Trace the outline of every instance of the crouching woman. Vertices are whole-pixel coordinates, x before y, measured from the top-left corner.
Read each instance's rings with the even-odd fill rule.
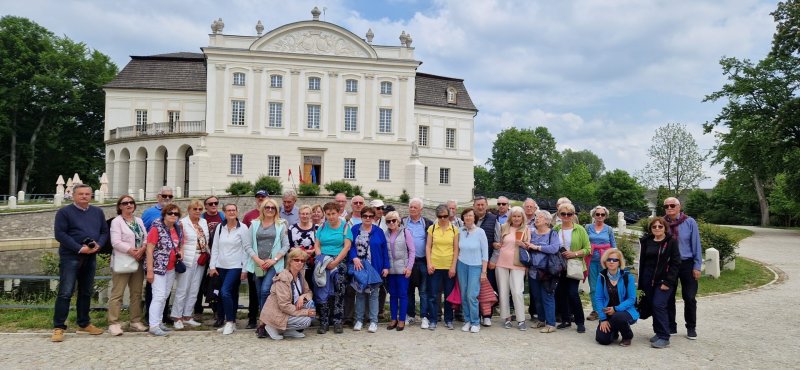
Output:
[[[626,347],[630,346],[633,335],[630,326],[638,320],[639,316],[635,306],[637,292],[634,279],[625,268],[625,260],[622,251],[615,249],[608,249],[601,257],[600,264],[604,269],[598,274],[596,292],[593,296],[593,307],[599,307],[598,317],[600,322],[596,331],[596,341],[601,344],[606,345],[610,344],[621,335],[620,346]]]
[[[289,266],[274,277],[271,292],[267,299],[260,316],[261,321],[265,324],[265,328],[269,336],[276,341],[284,338],[284,336],[298,339],[306,336],[298,331],[309,327],[312,319],[316,314],[312,297],[312,293],[304,277],[305,264],[308,254],[297,248],[290,251],[288,255]]]

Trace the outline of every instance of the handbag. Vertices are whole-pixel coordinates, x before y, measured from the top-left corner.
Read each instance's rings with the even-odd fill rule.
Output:
[[[520,247],[518,247],[519,259],[520,263],[525,266],[531,266],[533,262],[533,256],[531,251],[527,249]]]
[[[136,272],[139,268],[139,261],[127,254],[116,253],[113,257],[113,262],[111,268],[114,273],[131,273]]]
[[[450,294],[448,295],[446,300],[453,305],[461,305],[462,303],[462,299],[459,285],[458,281],[456,281],[452,290]]]
[[[584,278],[583,265],[583,261],[579,258],[567,259],[566,277],[577,280],[581,280]]]
[[[207,252],[201,252],[198,257],[197,261],[197,265],[202,266],[206,266],[210,258],[210,254]]]
[[[178,273],[182,273],[186,272],[186,266],[183,262],[182,260],[177,260],[175,263],[175,272]]]

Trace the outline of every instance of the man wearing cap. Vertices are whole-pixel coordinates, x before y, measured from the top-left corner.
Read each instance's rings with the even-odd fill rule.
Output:
[[[385,213],[385,206],[384,202],[380,199],[375,199],[370,202],[370,207],[375,209],[376,214],[374,218],[373,225],[378,226],[385,233],[388,229],[386,224],[384,215]]]
[[[255,274],[248,272],[247,274],[249,298],[248,311],[248,322],[247,329],[255,329],[257,325],[257,320],[259,315],[257,290],[255,282]],[[260,206],[269,196],[268,191],[261,189],[255,192],[255,196],[256,200],[254,209],[246,213],[242,221],[249,228],[252,221],[258,219],[260,212]]]
[[[289,190],[283,193],[283,204],[280,208],[279,216],[287,222],[287,227],[299,223],[299,213],[298,209],[294,207],[297,201],[297,196],[295,192],[291,190]]]

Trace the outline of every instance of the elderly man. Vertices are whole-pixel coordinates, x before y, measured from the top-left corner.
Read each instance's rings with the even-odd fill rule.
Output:
[[[297,201],[297,196],[295,192],[290,190],[283,193],[283,204],[280,210],[280,218],[282,218],[286,221],[288,226],[294,225],[299,222],[299,210],[295,207],[294,207]]]
[[[345,193],[337,193],[334,198],[334,202],[336,203],[338,210],[339,208],[340,217],[345,218],[349,215],[346,209],[347,201],[348,203],[347,197]]]
[[[488,246],[488,255],[491,256],[494,250],[502,247],[499,241],[501,236],[501,225],[498,221],[496,216],[488,211],[488,203],[486,197],[482,196],[476,196],[473,202],[473,206],[475,214],[477,226],[484,230],[487,238]],[[497,285],[493,268],[487,270],[487,277],[493,289],[497,292]],[[491,326],[491,315],[484,315],[482,325],[485,326]]]
[[[500,196],[497,200],[498,211],[497,218],[498,221],[501,225],[508,221],[509,213],[509,199],[504,196]]]
[[[54,224],[55,238],[59,243],[59,287],[54,309],[53,324],[54,328],[51,341],[61,343],[64,339],[64,332],[67,328],[66,323],[69,312],[70,303],[77,282],[78,295],[76,305],[78,333],[87,333],[93,335],[103,334],[103,330],[98,328],[91,324],[89,315],[91,300],[94,290],[94,282],[96,267],[96,254],[102,245],[106,244],[109,238],[109,229],[103,212],[100,208],[89,205],[92,195],[92,190],[90,186],[83,184],[79,184],[74,187],[73,194],[73,205],[61,208],[56,214]]]
[[[419,198],[412,198],[408,204],[409,216],[403,219],[403,223],[410,232],[414,240],[415,250],[415,260],[409,282],[407,314],[406,324],[410,324],[414,322],[416,314],[415,289],[419,291],[421,326],[424,329],[428,329],[429,323],[428,317],[427,280],[428,274],[426,252],[427,230],[434,223],[429,219],[422,217],[423,201]]]
[[[457,208],[457,204],[456,200],[448,200],[446,204],[448,208],[450,213],[450,217],[449,219],[452,225],[459,229],[464,226],[463,220],[458,217]]]
[[[142,216],[142,220],[146,229],[149,231],[153,222],[154,221],[161,218],[161,211],[164,206],[173,202],[173,191],[171,187],[167,186],[163,186],[157,195],[157,204],[149,208],[143,212]]]
[[[681,211],[681,203],[676,197],[670,197],[664,200],[665,220],[669,223],[669,227],[672,237],[678,240],[681,262],[678,274],[684,305],[685,326],[687,330],[687,338],[691,340],[697,339],[696,326],[696,296],[698,289],[698,281],[701,276],[702,256],[702,251],[697,222]],[[675,298],[675,289],[673,289],[668,304],[668,311],[671,334],[677,334]]]
[[[344,217],[351,229],[357,228],[361,223],[361,211],[365,206],[365,200],[362,196],[358,195],[351,198],[351,210],[350,214]],[[353,319],[354,315],[355,302],[356,292],[351,285],[348,284],[346,288],[344,299],[344,321],[348,324],[354,323]]]
[[[351,198],[351,210],[350,215],[346,216],[346,220],[350,223],[351,227],[361,223],[361,211],[365,206],[365,199],[361,196],[358,195]]]
[[[535,227],[534,223],[535,219],[535,212],[539,209],[536,201],[531,198],[526,198],[523,204],[523,209],[527,219],[528,219],[528,227],[531,232],[535,231]]]
[[[219,212],[219,199],[215,196],[209,196],[204,201],[205,212],[201,214],[201,217],[207,221],[210,236],[215,235],[214,232],[219,224],[224,224],[225,220],[224,212]],[[204,272],[202,281],[198,290],[197,297],[195,303],[194,312],[197,316],[203,313],[203,297],[209,282],[208,276]],[[224,325],[224,321],[220,317],[218,324],[220,326]],[[208,242],[211,247],[213,243],[213,239],[209,238]],[[207,266],[202,268],[207,269]]]

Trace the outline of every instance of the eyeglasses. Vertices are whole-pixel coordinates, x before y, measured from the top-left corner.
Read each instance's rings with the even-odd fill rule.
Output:
[[[220,203],[218,202],[208,202],[207,201],[206,206],[216,206]]]
[[[135,205],[135,202],[133,201],[124,201],[119,203],[121,204],[119,205],[126,206],[131,205]]]
[[[498,201],[497,205],[500,206],[506,206],[509,204],[507,203],[499,203]]]
[[[389,224],[399,222],[399,220],[395,219],[387,219],[389,220],[385,220],[387,224]]]
[[[444,219],[449,218],[449,215],[438,215],[436,216],[440,219]]]
[[[596,213],[595,216],[598,217],[604,217],[607,215],[604,213]]]
[[[180,216],[180,212],[167,212],[166,215],[173,216]]]
[[[363,218],[361,219],[371,219],[375,217],[375,215],[369,214],[364,214],[360,216]]]
[[[223,211],[227,212],[235,212],[238,210],[236,209],[227,209]]]
[[[617,263],[621,261],[617,258],[607,258],[606,261],[609,262],[617,262]]]
[[[663,208],[664,207],[666,209],[676,208],[679,205],[675,204],[664,204]]]
[[[292,262],[296,262],[301,263],[305,262],[305,260],[301,259],[291,259]]]
[[[651,226],[651,229],[663,229],[664,227],[663,225],[659,224],[655,224]]]
[[[197,207],[191,209],[194,211],[203,211],[204,208],[200,207],[201,208],[195,208]]]
[[[169,195],[159,194],[160,197],[167,199],[173,199],[174,196],[173,195]]]
[[[565,217],[570,217],[574,216],[574,213],[560,212],[562,213],[559,213],[560,216]]]
[[[365,203],[363,202],[352,202],[352,204],[357,205],[362,205]]]
[[[277,208],[273,206],[266,206],[262,208],[265,210],[269,210],[273,211],[277,210]]]

